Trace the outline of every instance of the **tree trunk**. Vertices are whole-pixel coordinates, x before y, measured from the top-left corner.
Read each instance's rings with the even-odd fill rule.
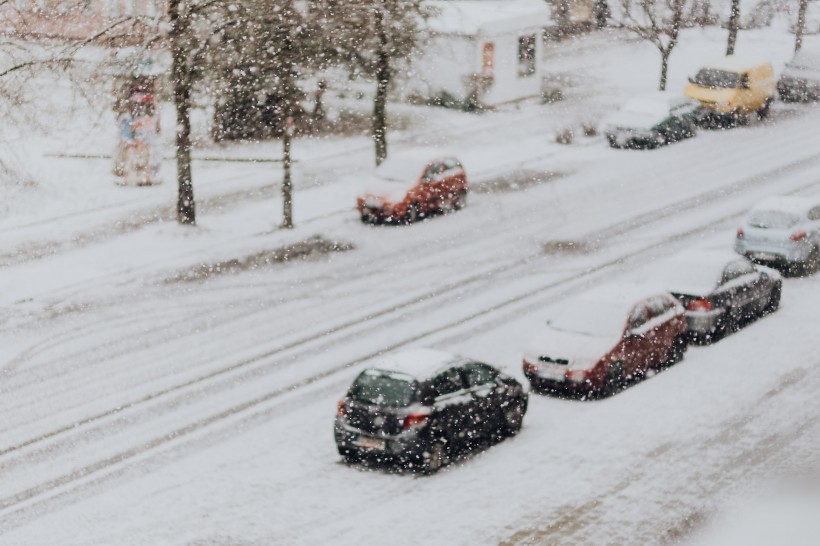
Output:
[[[390,81],[390,55],[388,38],[385,31],[382,11],[378,8],[375,15],[375,25],[379,40],[379,49],[377,55],[377,67],[376,72],[377,86],[374,100],[373,121],[372,135],[375,143],[376,165],[380,165],[387,157],[386,122],[386,109],[387,93]]]
[[[665,91],[666,89],[668,66],[668,60],[671,53],[671,49],[667,50],[661,50],[661,67],[659,87],[659,91]]]
[[[795,47],[794,49],[795,53],[801,49],[803,38],[808,0],[800,0],[795,31]]]
[[[172,83],[176,114],[176,157],[178,190],[177,219],[180,224],[195,224],[195,204],[193,192],[191,162],[191,141],[190,137],[191,127],[190,117],[191,91],[191,75],[187,57],[190,43],[189,29],[190,23],[187,14],[181,12],[181,0],[169,0],[168,11],[170,22],[169,36],[172,50]]]
[[[283,152],[283,177],[282,186],[283,208],[283,220],[280,226],[282,228],[289,229],[293,228],[292,199],[291,160],[292,119],[288,117],[285,122],[285,129],[282,136]]]
[[[740,18],[740,0],[732,0],[730,18],[728,23],[728,27],[729,32],[727,46],[726,55],[733,55],[734,53]]]

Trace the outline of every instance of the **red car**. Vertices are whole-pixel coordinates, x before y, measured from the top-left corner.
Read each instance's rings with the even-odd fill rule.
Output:
[[[422,152],[397,155],[388,159],[377,168],[373,177],[365,183],[364,190],[357,200],[357,207],[363,222],[411,223],[437,212],[460,209],[466,206],[468,189],[467,177],[461,162],[451,155],[433,155]]]
[[[622,389],[628,380],[641,377],[651,368],[673,363],[681,359],[687,345],[687,322],[684,309],[677,299],[665,292],[653,293],[639,286],[608,285],[596,288],[568,302],[558,316],[547,323],[547,328],[533,339],[526,350],[523,363],[524,372],[534,389],[544,391],[556,391],[589,395],[611,395]]]

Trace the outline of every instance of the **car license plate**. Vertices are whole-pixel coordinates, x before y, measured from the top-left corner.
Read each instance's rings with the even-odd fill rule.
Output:
[[[386,443],[384,440],[380,440],[366,437],[359,437],[354,442],[357,446],[368,449],[383,451],[386,447]]]
[[[557,381],[563,381],[565,378],[565,370],[562,368],[546,367],[542,367],[537,370],[537,375],[542,378],[545,379]]]

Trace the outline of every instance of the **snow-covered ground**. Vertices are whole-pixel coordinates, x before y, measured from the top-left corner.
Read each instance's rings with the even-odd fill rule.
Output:
[[[366,170],[373,154],[366,137],[299,140],[295,230],[279,231],[276,163],[196,162],[195,187],[200,206],[197,228],[177,226],[167,214],[174,201],[171,162],[165,165],[166,185],[148,188],[113,187],[105,160],[54,157],[65,153],[105,154],[110,135],[85,129],[73,138],[39,137],[30,148],[44,151],[35,185],[12,189],[15,206],[4,207],[0,265],[0,544],[138,545],[375,544],[747,544],[732,524],[750,519],[770,528],[745,501],[789,476],[817,476],[820,471],[818,414],[820,277],[785,280],[781,310],[710,347],[692,347],[681,363],[607,400],[583,403],[533,395],[521,434],[427,478],[340,463],[331,435],[336,401],[372,356],[406,347],[429,346],[464,353],[497,365],[523,380],[520,368],[522,346],[568,295],[600,281],[627,278],[649,261],[686,248],[731,247],[738,219],[756,200],[777,193],[820,195],[820,107],[777,104],[769,120],[729,131],[703,131],[693,139],[648,153],[609,150],[600,137],[578,137],[572,147],[554,144],[555,130],[597,119],[634,94],[654,89],[658,53],[646,44],[594,35],[557,47],[547,62],[555,74],[571,74],[566,101],[551,105],[528,103],[479,116],[396,105],[412,124],[391,136],[395,150],[421,144],[454,148],[462,157],[474,186],[468,209],[408,227],[361,226],[353,209],[357,173]],[[670,88],[680,88],[702,59],[719,55],[726,35],[719,29],[692,29],[671,58]],[[792,35],[776,28],[741,33],[738,49],[772,58],[777,69],[789,58]],[[315,236],[339,243],[337,252],[284,264],[264,258]],[[276,157],[274,143],[198,149],[199,157]],[[250,261],[245,269],[191,279],[192,273],[231,260]],[[786,494],[779,506],[816,504],[816,487]],[[579,253],[556,250],[559,241],[576,241]]]

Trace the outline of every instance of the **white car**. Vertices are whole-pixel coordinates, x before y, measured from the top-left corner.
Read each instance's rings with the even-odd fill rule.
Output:
[[[760,203],[749,212],[738,229],[735,242],[735,251],[759,263],[785,266],[789,272],[811,273],[816,271],[820,265],[820,198],[811,198],[791,196],[770,197]]]
[[[813,47],[805,46],[799,51],[794,56],[786,65],[778,81],[778,92],[781,99],[788,102],[800,101],[800,102],[820,100],[820,47]]]

